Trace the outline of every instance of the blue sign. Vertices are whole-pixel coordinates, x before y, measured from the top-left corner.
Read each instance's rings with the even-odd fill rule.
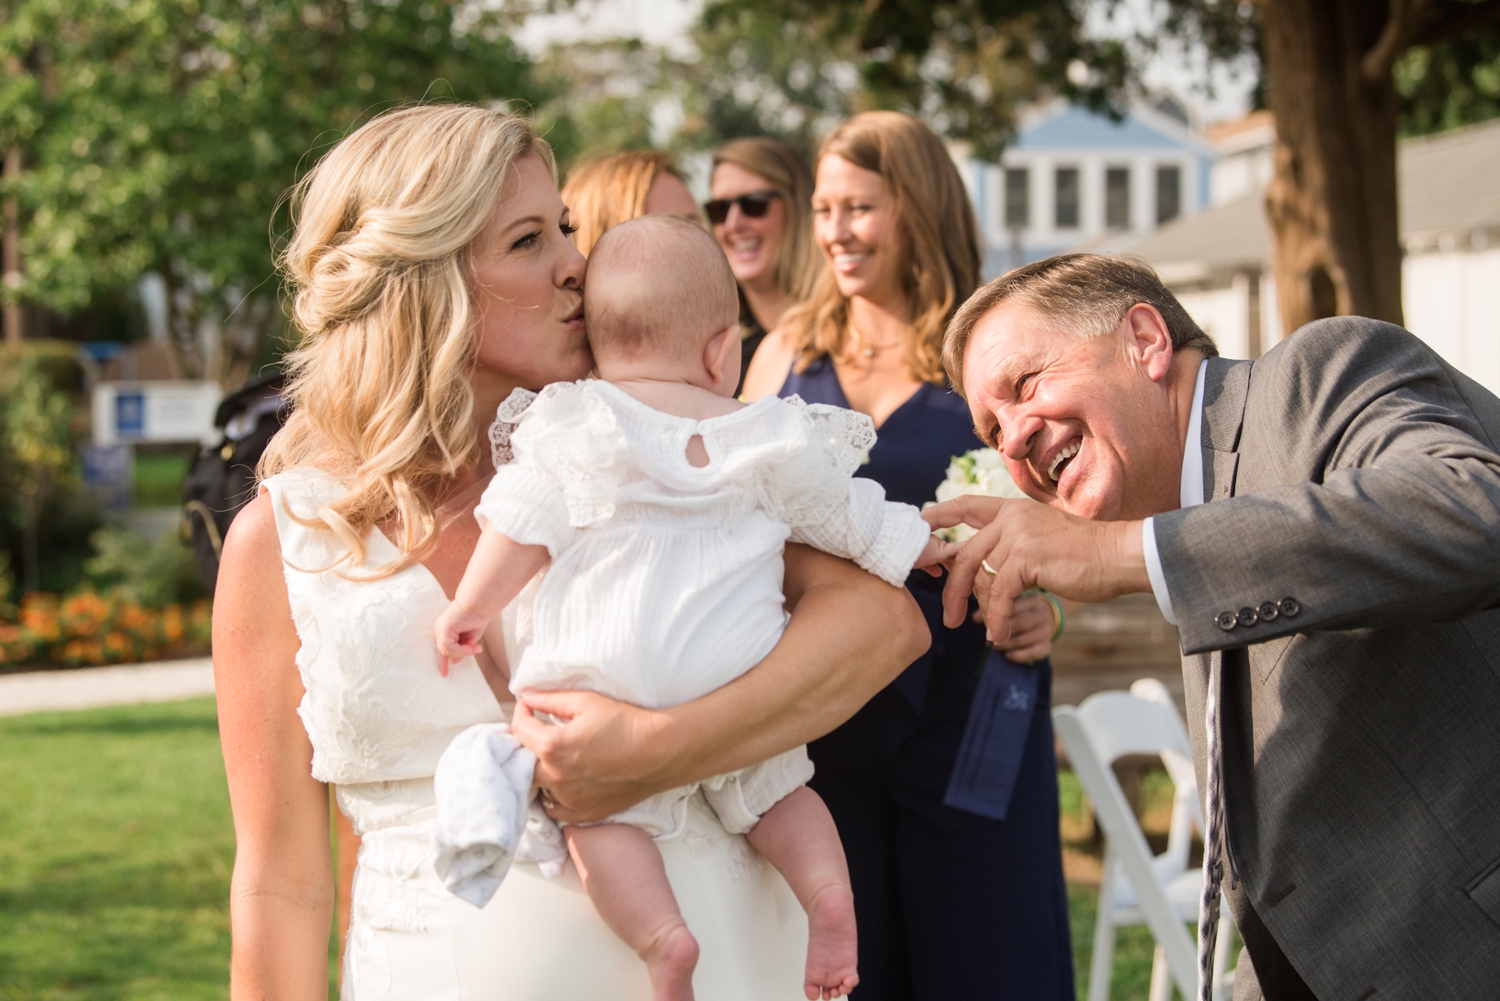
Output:
[[[128,510],[133,504],[133,447],[129,445],[112,445],[108,446],[90,446],[83,450],[83,478],[86,489],[101,505],[114,510]]]
[[[145,393],[139,390],[122,390],[116,396],[115,404],[116,416],[116,435],[121,438],[141,438],[145,436]]]

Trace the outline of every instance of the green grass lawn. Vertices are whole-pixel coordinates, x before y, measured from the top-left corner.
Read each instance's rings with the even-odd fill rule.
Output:
[[[145,507],[175,507],[182,503],[182,486],[191,461],[189,455],[174,454],[141,454],[136,456],[134,461],[135,505]]]
[[[0,998],[5,1001],[226,998],[229,950],[228,891],[234,844],[213,699],[197,699],[174,703],[0,718]]]
[[[234,843],[212,698],[173,703],[0,718],[0,1001],[130,1001],[226,998],[229,940],[227,898]],[[1149,983],[1152,941],[1145,928],[1125,928],[1118,933],[1111,999],[1145,999]],[[1085,997],[1097,888],[1081,880],[1068,884],[1078,996]],[[1067,834],[1085,807],[1072,774],[1060,774],[1065,839],[1069,852],[1086,853],[1091,848]]]

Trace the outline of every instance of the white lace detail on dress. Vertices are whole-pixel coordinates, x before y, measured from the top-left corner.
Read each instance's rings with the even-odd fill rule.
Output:
[[[488,435],[491,445],[493,467],[497,469],[511,462],[513,458],[513,452],[511,446],[511,437],[522,415],[538,395],[530,391],[517,388],[497,408],[496,420],[489,426]]]
[[[792,526],[815,524],[824,519],[832,509],[844,501],[848,494],[850,476],[865,462],[877,438],[871,418],[855,411],[822,404],[808,404],[794,394],[784,400],[804,421],[804,429],[784,461],[770,468],[759,478],[758,488],[761,504]]]
[[[613,516],[621,485],[626,475],[629,444],[609,404],[583,383],[556,383],[545,388],[522,417],[512,436],[513,449],[521,451],[526,462],[545,472],[562,491],[567,504],[570,524],[577,528],[596,526]]]

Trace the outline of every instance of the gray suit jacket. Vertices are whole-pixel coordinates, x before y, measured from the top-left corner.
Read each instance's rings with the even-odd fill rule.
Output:
[[[1206,504],[1156,517],[1157,542],[1182,641],[1190,729],[1203,788],[1204,702],[1210,661],[1222,657],[1224,798],[1230,858],[1255,910],[1308,985],[1323,999],[1500,998],[1500,610],[1500,401],[1400,327],[1347,316],[1309,325],[1253,363],[1209,360],[1202,432]]]

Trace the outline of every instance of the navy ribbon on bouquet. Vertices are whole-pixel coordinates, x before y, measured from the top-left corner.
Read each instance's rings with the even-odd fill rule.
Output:
[[[995,820],[1005,819],[1016,782],[1038,696],[1038,669],[1013,662],[998,651],[990,650],[986,656],[957,758],[943,801],[947,806]]]

